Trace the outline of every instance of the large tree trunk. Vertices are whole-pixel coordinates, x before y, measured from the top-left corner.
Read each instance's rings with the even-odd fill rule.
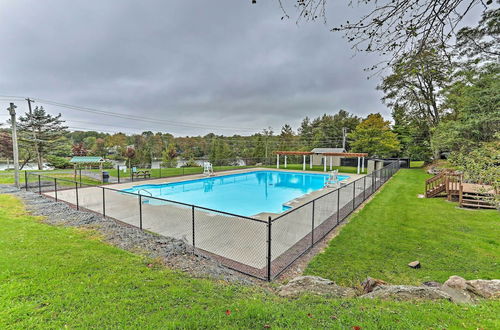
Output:
[[[434,160],[439,160],[441,155],[440,154],[440,150],[436,149],[433,149],[433,154]]]
[[[39,151],[38,145],[35,142],[35,151],[37,159],[38,166],[38,170],[43,170],[43,166],[42,159],[41,155]]]

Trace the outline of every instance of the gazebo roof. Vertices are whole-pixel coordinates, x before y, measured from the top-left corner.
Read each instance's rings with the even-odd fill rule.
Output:
[[[314,148],[314,149],[310,151],[317,154],[332,153],[340,153],[345,152],[345,149],[343,148]]]
[[[101,163],[105,161],[104,158],[96,156],[74,156],[70,161],[70,163]]]

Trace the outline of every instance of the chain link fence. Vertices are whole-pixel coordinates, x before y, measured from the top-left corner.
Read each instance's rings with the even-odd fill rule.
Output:
[[[152,196],[147,191],[129,192],[107,186],[92,185],[65,179],[51,177],[35,173],[25,172],[25,189],[69,204],[79,210],[91,211],[113,219],[122,223],[162,235],[184,240],[193,247],[193,252],[210,256],[230,268],[257,278],[270,281],[278,276],[346,219],[354,210],[368,198],[399,169],[399,162],[394,162],[382,168],[347,184],[340,181],[340,186],[306,203],[291,209],[274,218],[270,216],[265,219],[244,216]]]

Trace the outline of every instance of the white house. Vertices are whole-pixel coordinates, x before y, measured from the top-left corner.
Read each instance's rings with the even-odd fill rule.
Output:
[[[341,148],[314,148],[314,149],[310,151],[313,153],[312,158],[312,164],[315,165],[322,165],[324,164],[324,160],[325,158],[323,154],[326,153],[342,153],[346,152],[345,149]],[[330,165],[330,161],[332,162],[332,166],[340,166],[341,160],[345,156],[328,156],[327,159],[328,164],[326,165]]]

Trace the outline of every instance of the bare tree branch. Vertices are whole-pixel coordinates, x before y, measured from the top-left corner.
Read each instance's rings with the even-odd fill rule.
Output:
[[[353,49],[360,52],[374,52],[390,57],[384,64],[390,64],[403,53],[417,51],[424,49],[428,43],[439,41],[443,49],[449,47],[448,42],[456,35],[458,27],[468,13],[476,6],[481,6],[484,12],[495,5],[492,0],[433,0],[357,0],[355,4],[373,7],[368,13],[352,22],[348,20],[343,24],[331,28],[331,30],[343,32],[348,41],[352,44]],[[327,24],[326,9],[328,0],[294,0],[294,6],[297,10],[297,22],[321,20]],[[284,15],[281,19],[290,17],[284,5],[284,0],[277,0]],[[368,70],[374,70],[378,66],[374,66]],[[353,0],[347,4],[353,6]]]

